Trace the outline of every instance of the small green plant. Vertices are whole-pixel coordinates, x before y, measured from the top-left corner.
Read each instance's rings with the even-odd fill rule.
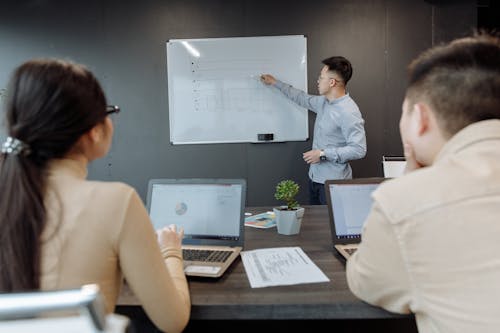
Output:
[[[276,187],[275,198],[278,200],[285,201],[287,206],[287,210],[293,210],[298,207],[298,203],[295,198],[299,191],[299,185],[295,182],[291,180],[283,180],[278,183]]]

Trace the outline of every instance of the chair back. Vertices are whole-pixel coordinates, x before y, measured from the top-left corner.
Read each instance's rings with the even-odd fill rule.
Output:
[[[76,332],[80,333],[111,332],[120,332],[116,330],[110,330],[110,318],[106,314],[104,302],[97,284],[89,284],[77,289],[49,291],[19,292],[0,294],[0,333],[7,332]],[[124,318],[126,322],[120,331],[124,332],[128,324],[128,317],[118,316]],[[112,326],[116,327],[116,320],[112,320]]]

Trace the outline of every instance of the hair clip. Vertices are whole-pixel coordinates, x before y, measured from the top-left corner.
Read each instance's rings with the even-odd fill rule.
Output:
[[[21,153],[25,156],[29,154],[31,151],[29,145],[28,145],[17,139],[9,136],[3,144],[2,147],[1,151],[2,153],[11,154],[17,155]]]

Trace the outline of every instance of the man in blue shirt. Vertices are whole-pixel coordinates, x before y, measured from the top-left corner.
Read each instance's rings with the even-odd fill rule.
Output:
[[[285,96],[299,105],[316,113],[316,118],[313,137],[312,150],[303,153],[303,160],[310,165],[309,172],[309,192],[310,204],[327,204],[324,189],[325,179],[352,179],[352,171],[349,161],[363,158],[366,153],[366,138],[364,126],[364,121],[357,105],[346,91],[346,85],[352,75],[352,66],[346,58],[339,56],[335,56],[322,60],[323,66],[317,81],[319,95],[310,95],[278,80],[269,74],[261,74],[261,81],[266,84],[274,86],[282,92]]]

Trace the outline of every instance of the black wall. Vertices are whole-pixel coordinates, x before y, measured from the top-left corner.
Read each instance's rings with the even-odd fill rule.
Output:
[[[107,158],[91,163],[88,178],[123,181],[135,187],[145,201],[147,185],[149,178],[178,177],[235,177],[248,179],[247,206],[278,204],[273,196],[276,183],[283,178],[295,179],[301,186],[299,203],[307,204],[307,167],[300,156],[311,147],[311,141],[262,144],[238,144],[170,145],[165,44],[168,39],[303,34],[308,38],[308,71],[309,93],[316,93],[316,82],[322,59],[332,55],[343,55],[352,61],[354,72],[348,90],[359,106],[366,121],[368,152],[364,159],[352,163],[355,177],[382,176],[381,155],[401,155],[398,124],[406,77],[405,69],[409,61],[421,51],[437,43],[471,33],[476,24],[477,8],[474,0],[449,1],[353,0],[316,0],[299,3],[287,0],[144,0],[140,1],[100,0],[73,1],[61,0],[1,0],[0,5],[0,89],[5,87],[11,71],[22,62],[33,57],[61,57],[86,64],[99,77],[110,103],[119,105],[122,109],[115,122],[115,136],[112,149]],[[314,122],[314,114],[310,113],[310,138]],[[0,140],[7,134],[1,129]]]

